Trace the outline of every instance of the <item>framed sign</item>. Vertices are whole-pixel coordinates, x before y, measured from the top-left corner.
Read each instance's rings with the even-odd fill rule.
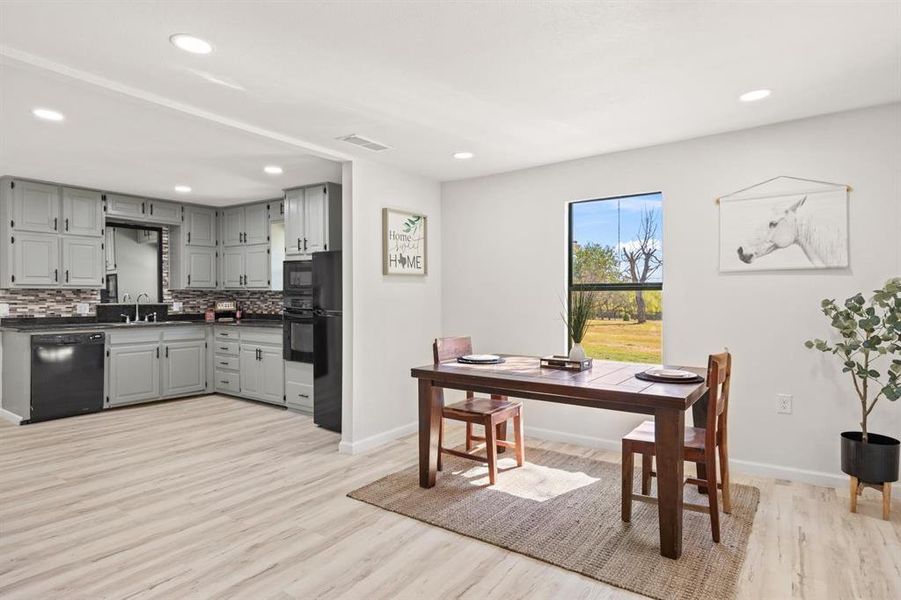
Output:
[[[427,272],[427,216],[390,208],[383,208],[382,216],[383,228],[383,275],[412,275],[425,276]]]

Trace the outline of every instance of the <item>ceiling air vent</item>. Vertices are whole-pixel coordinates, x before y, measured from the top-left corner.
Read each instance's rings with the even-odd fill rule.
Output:
[[[338,140],[361,147],[374,152],[380,152],[391,148],[391,147],[377,142],[373,140],[354,134],[349,135],[337,138]]]

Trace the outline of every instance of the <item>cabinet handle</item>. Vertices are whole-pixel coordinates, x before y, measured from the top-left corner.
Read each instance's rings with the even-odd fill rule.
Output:
[[[230,382],[227,380],[220,380],[220,383],[228,385]]]
[[[229,364],[229,363],[224,361],[220,361],[219,365],[228,366]]]
[[[65,282],[68,283],[69,281],[69,269],[65,270]]]
[[[152,203],[150,206],[150,215],[153,215],[153,210],[154,206]]]
[[[307,249],[307,238],[304,238],[304,250],[306,253]]]
[[[141,204],[141,208],[142,214],[145,213],[145,203],[142,202]]]
[[[220,346],[219,349],[222,350],[228,350],[230,349],[226,346],[224,347]]]
[[[297,241],[297,250],[300,251],[301,249],[301,238],[298,238]]]
[[[187,234],[187,243],[190,243],[191,241],[191,234],[190,230]]]
[[[156,350],[156,358],[158,359],[160,358],[159,347],[157,347]]]
[[[58,269],[54,269],[54,280],[58,282]]]
[[[58,218],[56,217],[54,217],[54,230],[57,231],[58,229]]]
[[[297,395],[303,398],[309,398],[309,395],[305,394],[300,394],[300,393]]]
[[[69,218],[66,218],[65,221],[65,231],[69,231]]]
[[[169,356],[169,348],[167,345],[165,352],[165,357],[168,358]]]
[[[187,285],[189,285],[190,287],[191,281],[191,276],[189,273],[187,276]]]

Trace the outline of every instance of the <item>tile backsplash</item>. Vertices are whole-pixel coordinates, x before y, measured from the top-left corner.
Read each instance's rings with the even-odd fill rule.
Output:
[[[282,293],[262,290],[233,291],[217,290],[169,290],[169,237],[168,228],[164,227],[162,236],[163,250],[163,302],[170,306],[169,313],[175,312],[170,307],[175,300],[183,303],[182,313],[200,313],[211,307],[218,300],[236,300],[243,311],[253,314],[280,314],[282,309]],[[10,317],[67,317],[76,315],[76,304],[85,303],[89,305],[89,314],[96,314],[96,305],[100,303],[100,290],[78,289],[70,290],[35,289],[13,290],[0,289],[0,303],[10,304]]]

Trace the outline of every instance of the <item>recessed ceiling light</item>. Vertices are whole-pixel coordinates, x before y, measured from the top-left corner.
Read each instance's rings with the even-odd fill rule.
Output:
[[[34,108],[32,111],[33,115],[41,119],[51,121],[56,121],[56,122],[64,120],[64,115],[57,111],[51,109],[43,108]]]
[[[452,155],[456,159],[463,160],[470,159],[474,157],[474,155],[472,152],[464,151],[462,152],[457,152]]]
[[[772,94],[771,90],[767,89],[758,89],[760,90],[755,90],[744,93],[738,98],[743,102],[751,102],[761,100],[766,98]]]
[[[279,175],[283,173],[282,167],[275,165],[268,165],[264,167],[264,172],[271,175]]]
[[[175,46],[185,51],[196,54],[209,54],[213,49],[210,43],[202,39],[183,33],[180,33],[170,36],[169,41]]]
[[[181,193],[189,193],[193,190],[190,186],[184,185],[176,185],[174,188],[176,192]]]

